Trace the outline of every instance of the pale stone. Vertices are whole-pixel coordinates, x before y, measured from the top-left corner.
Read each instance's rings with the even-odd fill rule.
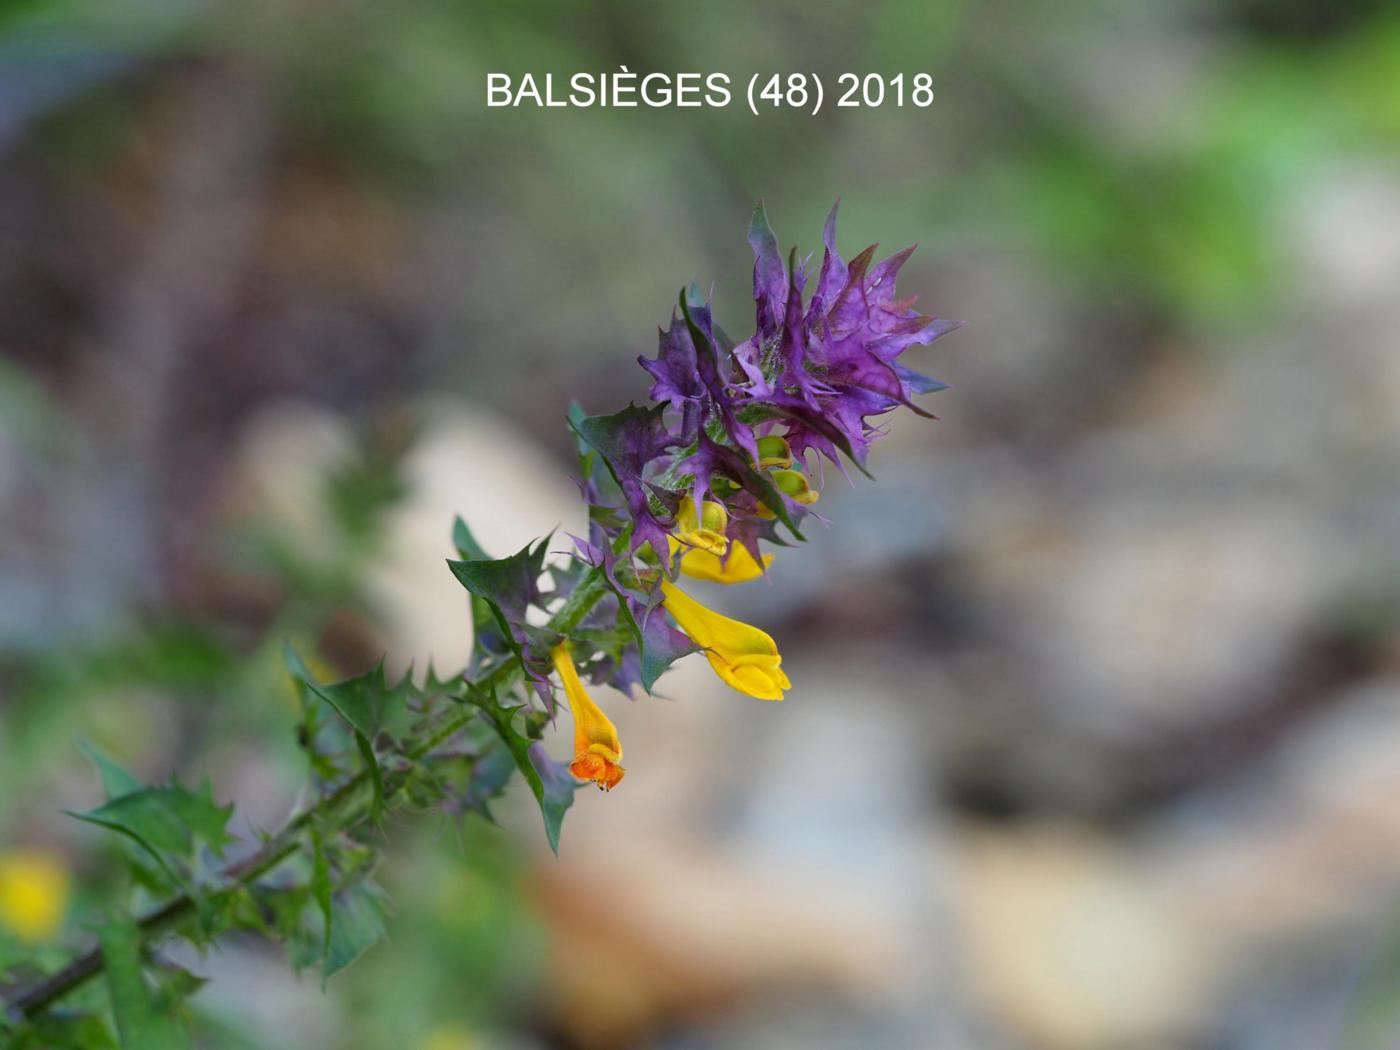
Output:
[[[969,831],[959,860],[958,911],[977,993],[997,1017],[1005,1019],[1036,1045],[1071,1050],[1109,1050],[1130,1045],[1174,1045],[1169,1041],[1193,1030],[1211,1005],[1202,992],[1210,985],[1210,960],[1199,956],[1169,910],[1151,874],[1102,837],[1071,827]]]
[[[528,436],[497,415],[478,407],[443,401],[426,406],[422,432],[403,465],[407,496],[387,513],[382,553],[368,569],[365,582],[391,641],[387,659],[391,672],[411,667],[420,682],[431,664],[441,676],[462,671],[470,655],[472,639],[469,596],[447,567],[446,560],[458,557],[450,539],[453,519],[460,514],[488,554],[503,558],[554,531],[549,550],[570,551],[568,533],[587,534],[584,507],[566,465],[550,458]]]

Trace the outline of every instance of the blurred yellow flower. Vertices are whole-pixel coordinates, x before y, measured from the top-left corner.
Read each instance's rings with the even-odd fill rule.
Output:
[[[765,632],[748,624],[726,617],[709,609],[663,578],[661,584],[665,607],[683,631],[702,648],[712,667],[722,680],[741,692],[759,699],[782,700],[784,690],[791,687],[791,682],[780,667],[781,658],[774,640]]]
[[[575,725],[575,758],[570,767],[570,772],[579,779],[596,782],[602,790],[610,790],[620,782],[626,771],[619,765],[623,753],[615,726],[586,692],[566,644],[559,644],[551,653],[553,664],[563,684]]]
[[[60,928],[67,911],[71,879],[67,868],[50,854],[32,850],[21,850],[0,855],[0,925],[7,928],[24,940],[43,941],[55,935]]]

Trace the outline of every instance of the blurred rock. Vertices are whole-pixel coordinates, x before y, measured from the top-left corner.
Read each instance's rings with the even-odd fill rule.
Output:
[[[266,1046],[285,1045],[290,1033],[302,1050],[325,1050],[344,1045],[346,1021],[335,1013],[335,1001],[319,991],[310,977],[302,981],[288,980],[283,953],[271,946],[245,943],[225,946],[218,952],[202,954],[177,941],[168,952],[173,961],[210,981],[199,1000],[201,1011]]]
[[[581,795],[571,815],[560,859],[540,867],[541,898],[556,936],[552,979],[561,1025],[586,1045],[609,1046],[706,1015],[732,1018],[704,1037],[711,1046],[765,1045],[743,1019],[745,1009],[774,1000],[821,1000],[833,1021],[806,1045],[842,1047],[855,1031],[867,1047],[946,1046],[959,1026],[956,969],[926,946],[948,941],[948,918],[938,906],[943,894],[927,885],[927,834],[914,841],[905,831],[922,820],[916,752],[901,746],[911,729],[907,710],[892,701],[888,674],[853,675],[848,667],[793,659],[791,671],[801,700],[763,704],[712,685],[673,706],[644,701],[622,713],[642,731],[639,744],[620,721],[630,760],[628,779],[607,798]],[[688,661],[676,671],[676,684],[710,673],[699,661]],[[692,772],[683,780],[663,772],[673,762]],[[637,806],[652,814],[655,822],[635,820]],[[761,1032],[766,1009],[750,1018]]]
[[[401,671],[411,664],[420,680],[430,664],[442,675],[460,672],[469,657],[472,639],[469,598],[444,564],[456,554],[451,542],[451,525],[457,514],[465,520],[482,546],[495,557],[504,557],[553,531],[551,550],[570,550],[567,533],[586,534],[586,516],[568,465],[550,458],[529,436],[485,408],[438,400],[422,407],[422,431],[404,466],[407,495],[388,515],[383,555],[368,571],[367,585],[391,640],[387,659],[392,671]]]
[[[1400,788],[1400,679],[1369,682],[1340,696],[1304,723],[1255,769],[1243,769],[1229,785],[1194,796],[1164,818],[1147,848],[1157,870],[1198,926],[1220,938],[1219,954],[1264,951],[1280,938],[1314,939],[1327,931],[1391,911],[1400,865],[1400,818],[1388,802]]]
[[[1329,303],[1348,308],[1371,309],[1389,304],[1394,309],[1394,291],[1400,283],[1400,242],[1394,234],[1400,227],[1400,200],[1394,165],[1380,160],[1321,169],[1303,190],[1290,216],[1289,230],[1298,259],[1305,272],[1300,283],[1312,304]]]
[[[1078,717],[1094,735],[1126,737],[1222,715],[1221,704],[1259,701],[1263,684],[1279,677],[1318,610],[1318,600],[1337,583],[1334,550],[1327,528],[1288,502],[1259,495],[1191,486],[1138,484],[1119,487],[1108,481],[1073,503],[1052,533],[1060,542],[1048,542],[1012,577],[1003,564],[998,574],[1013,590],[1012,601],[1029,626],[1025,640],[1046,672],[1044,701],[1055,705],[1061,717]]]
[[[354,437],[346,421],[333,411],[308,403],[284,401],[266,406],[251,419],[243,431],[226,486],[224,498],[234,516],[280,535],[302,557],[313,565],[329,556],[327,537],[335,534],[334,521],[325,498],[325,488],[332,474],[347,463],[354,454]]]
[[[809,880],[787,882],[767,878],[744,852],[697,836],[652,837],[642,840],[629,836],[584,844],[573,829],[568,865],[544,864],[539,871],[539,899],[553,936],[548,1002],[556,1024],[584,1046],[615,1047],[686,1021],[796,989],[849,999],[853,988],[867,987],[898,962],[890,952],[888,927],[874,928],[846,908],[852,896],[822,891]]]
[[[567,532],[584,530],[582,510],[566,466],[549,458],[532,440],[486,410],[440,399],[416,409],[422,431],[402,466],[405,496],[386,513],[378,552],[364,570],[364,587],[377,616],[372,629],[382,632],[389,671],[400,674],[411,665],[420,681],[431,665],[443,674],[456,673],[466,664],[472,641],[469,601],[444,562],[456,555],[450,539],[453,517],[460,514],[486,549],[501,557],[556,529],[555,549],[568,549]],[[331,412],[310,405],[285,403],[265,410],[249,426],[230,486],[232,503],[241,517],[275,533],[311,565],[340,555],[328,538],[338,535],[326,497],[327,481],[355,455],[354,437],[346,421]]]
[[[1173,1046],[1201,1025],[1213,1003],[1203,993],[1211,987],[1212,960],[1199,954],[1176,921],[1151,870],[1109,840],[1084,828],[1048,826],[1016,831],[968,829],[960,838],[955,904],[975,993],[993,1016],[1007,1021],[1030,1045],[1065,1050],[1113,1050],[1127,1046]]]

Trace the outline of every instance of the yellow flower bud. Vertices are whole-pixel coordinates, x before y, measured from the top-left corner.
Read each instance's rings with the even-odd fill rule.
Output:
[[[782,492],[800,504],[809,505],[818,501],[820,493],[811,487],[806,476],[801,471],[786,469],[772,471],[770,475],[776,487]]]
[[[725,533],[728,522],[727,511],[721,503],[704,499],[698,516],[691,496],[682,498],[677,514],[677,534],[682,544],[717,555],[723,555],[728,548],[729,542]]]
[[[805,475],[798,470],[780,469],[770,471],[770,476],[778,490],[800,504],[809,505],[816,503],[820,497],[820,493],[811,487]],[[770,520],[775,517],[773,511],[765,505],[761,504],[758,509],[759,516]]]
[[[759,455],[759,468],[764,469],[776,467],[781,468],[790,468],[793,462],[790,447],[785,438],[777,435],[768,435],[758,439],[757,448]]]

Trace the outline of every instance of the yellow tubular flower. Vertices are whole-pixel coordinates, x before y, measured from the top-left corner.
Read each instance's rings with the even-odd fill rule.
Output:
[[[692,578],[726,584],[744,583],[760,577],[773,560],[773,554],[762,554],[762,566],[755,560],[746,547],[737,543],[732,546],[727,560],[707,550],[688,548],[681,558],[680,567],[682,573]],[[684,546],[674,537],[670,537],[670,549],[673,557]]]
[[[610,790],[620,782],[626,772],[621,765],[622,749],[615,726],[585,690],[566,644],[559,644],[551,653],[553,664],[563,684],[575,725],[575,758],[570,766],[570,772],[579,779],[596,782],[602,790]]]
[[[712,667],[721,679],[736,689],[757,699],[782,700],[784,691],[792,685],[780,667],[781,657],[771,636],[755,627],[719,614],[707,608],[663,578],[661,584],[665,607],[683,631],[703,649]]]
[[[721,503],[704,499],[699,516],[690,495],[682,499],[677,512],[676,526],[678,538],[685,545],[721,556],[727,551],[729,542],[725,534],[728,521],[727,511]]]
[[[23,850],[0,855],[0,927],[8,928],[23,940],[34,942],[47,940],[57,933],[66,914],[71,880],[67,869],[50,855],[34,851]]]

